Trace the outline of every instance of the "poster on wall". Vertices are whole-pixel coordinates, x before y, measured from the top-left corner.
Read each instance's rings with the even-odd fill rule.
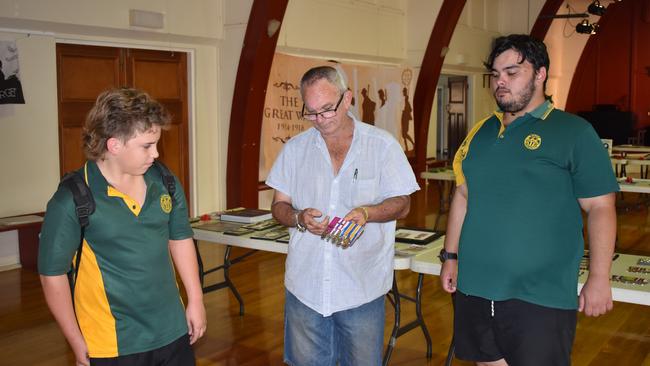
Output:
[[[275,53],[266,93],[261,136],[259,177],[260,181],[264,181],[283,145],[292,137],[312,127],[311,122],[301,118],[302,102],[300,91],[300,79],[307,70],[316,66],[329,65],[338,69],[342,72],[353,95],[350,112],[362,121],[383,129],[392,134],[401,145],[408,157],[414,155],[414,134],[412,105],[413,73],[411,69],[395,67],[341,63]]]
[[[0,104],[25,104],[19,73],[18,50],[14,41],[0,41]]]

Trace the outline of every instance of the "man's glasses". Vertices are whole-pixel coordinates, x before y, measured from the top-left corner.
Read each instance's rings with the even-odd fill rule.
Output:
[[[345,94],[345,92],[341,94],[341,95],[336,105],[333,109],[329,109],[321,112],[313,113],[305,113],[305,106],[303,103],[302,114],[303,118],[312,121],[316,121],[319,115],[323,119],[327,119],[335,117],[337,113],[338,108],[340,105]]]

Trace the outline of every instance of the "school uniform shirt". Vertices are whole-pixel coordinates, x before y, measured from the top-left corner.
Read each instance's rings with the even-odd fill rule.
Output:
[[[361,122],[349,114],[354,121],[354,132],[351,145],[338,174],[334,175],[329,153],[326,144],[318,130],[312,128],[290,139],[276,160],[266,181],[269,186],[291,197],[295,209],[316,208],[331,219],[338,217],[342,218],[354,208],[377,204],[391,197],[408,195],[419,189],[412,170],[401,147],[393,137],[385,131]],[[344,249],[307,231],[302,233],[292,227],[286,263],[285,287],[304,304],[324,316],[363,305],[387,293],[392,285],[395,230],[396,224],[395,220],[383,223],[372,222],[365,225],[365,231],[350,248]]]
[[[552,308],[577,309],[578,268],[584,248],[582,215],[578,199],[600,196],[619,190],[607,153],[594,130],[588,122],[579,117],[554,108],[552,102],[546,101],[536,109],[518,118],[506,127],[502,122],[504,113],[498,112],[474,126],[456,154],[454,168],[458,185],[466,183],[468,192],[467,209],[460,237],[458,259],[458,288],[461,292],[495,301],[517,299]]]
[[[80,265],[74,290],[74,304],[78,323],[88,347],[90,357],[97,358],[113,357],[149,351],[169,344],[188,332],[183,304],[180,297],[168,245],[170,239],[175,240],[185,239],[192,236],[183,189],[175,176],[176,188],[173,203],[157,169],[152,167],[144,174],[147,190],[143,206],[108,184],[95,162],[89,161],[81,170],[96,202],[96,210],[90,217],[85,232]],[[66,187],[60,187],[48,203],[40,239],[38,265],[40,274],[47,276],[64,275],[70,268],[71,262],[80,242],[80,229],[71,192]]]

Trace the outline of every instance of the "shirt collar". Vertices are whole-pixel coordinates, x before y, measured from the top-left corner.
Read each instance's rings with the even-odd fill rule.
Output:
[[[549,100],[545,100],[543,103],[532,111],[525,114],[525,115],[529,115],[537,119],[545,120],[554,108],[554,104]],[[498,108],[494,113],[494,114],[501,123],[503,122],[503,116],[504,112]]]
[[[110,185],[106,179],[97,165],[96,161],[88,160],[85,165],[85,170],[83,167],[81,171],[91,190],[99,192],[107,192]],[[145,172],[144,177],[145,183],[147,187],[147,192],[149,192],[149,188],[155,179],[152,175],[154,169],[150,168]]]

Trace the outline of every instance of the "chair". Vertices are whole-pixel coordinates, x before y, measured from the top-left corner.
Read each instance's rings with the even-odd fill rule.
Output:
[[[634,136],[628,137],[628,144],[644,146],[645,144],[645,138],[646,130],[644,129],[642,130],[637,130],[636,132],[636,136]]]

